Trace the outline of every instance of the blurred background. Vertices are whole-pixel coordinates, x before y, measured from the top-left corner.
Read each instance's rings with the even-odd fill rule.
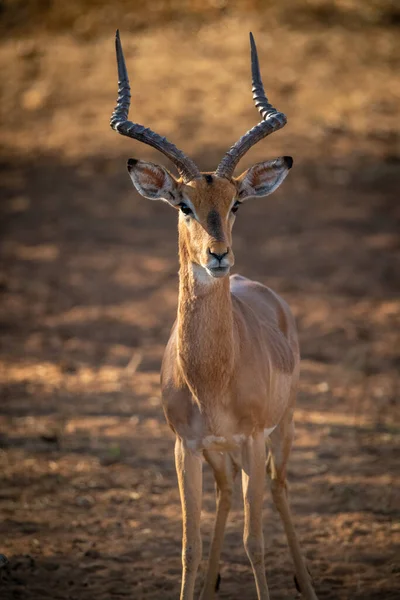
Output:
[[[135,193],[126,172],[126,159],[134,156],[171,166],[151,148],[117,135],[108,127],[117,89],[114,49],[114,29],[120,28],[132,86],[131,118],[169,137],[205,170],[213,170],[227,149],[259,119],[251,98],[248,31],[253,31],[257,41],[264,83],[271,102],[289,116],[286,128],[258,144],[245,156],[236,173],[258,161],[288,154],[294,157],[294,170],[273,197],[248,203],[240,212],[233,232],[237,271],[273,287],[290,303],[298,322],[303,362],[297,419],[297,436],[289,473],[293,509],[318,596],[325,599],[395,599],[400,595],[399,567],[395,562],[395,545],[400,536],[395,520],[399,481],[395,463],[399,356],[399,98],[399,2],[387,0],[236,0],[113,0],[0,0],[1,129],[0,134],[1,204],[0,347],[0,550],[10,561],[0,569],[1,599],[177,598],[180,582],[181,515],[173,461],[173,436],[166,426],[160,405],[158,376],[162,354],[176,312],[178,267],[175,213],[166,204],[146,201]],[[242,507],[238,489],[224,547],[220,598],[256,598],[252,575],[242,544]],[[272,599],[298,598],[282,528],[267,493],[265,503],[266,567]],[[212,476],[206,469],[203,526],[204,548],[206,553],[214,509]]]

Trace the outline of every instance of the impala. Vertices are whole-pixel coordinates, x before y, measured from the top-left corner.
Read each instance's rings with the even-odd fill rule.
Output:
[[[297,539],[288,502],[286,482],[286,470],[294,433],[293,417],[299,376],[299,347],[294,319],[286,302],[268,287],[238,275],[229,276],[234,260],[232,245],[232,229],[238,209],[250,198],[268,196],[282,183],[293,163],[292,158],[287,156],[256,164],[236,178],[232,175],[238,162],[253,145],[286,124],[286,117],[268,102],[262,83],[254,38],[250,33],[253,98],[263,120],[241,137],[225,155],[214,173],[201,173],[193,161],[164,137],[141,125],[129,121],[130,87],[118,30],[116,44],[119,84],[117,105],[111,117],[111,127],[118,132],[150,145],[164,154],[175,164],[180,176],[176,177],[162,166],[130,158],[128,162],[129,174],[139,194],[152,200],[164,200],[177,211],[179,222],[179,295],[177,317],[163,357],[161,377],[163,407],[168,424],[176,435],[175,458],[183,516],[183,532],[181,600],[193,599],[196,576],[202,553],[200,526],[202,495],[202,456],[210,464],[215,477],[217,493],[216,517],[206,575],[201,594],[203,600],[212,598],[219,583],[219,561],[235,476],[241,469],[244,504],[244,545],[252,567],[259,600],[269,598],[264,566],[264,550],[262,512],[266,471],[270,478],[273,500],[282,519],[295,567],[297,585],[306,600],[317,600]],[[266,442],[270,453],[266,461]]]

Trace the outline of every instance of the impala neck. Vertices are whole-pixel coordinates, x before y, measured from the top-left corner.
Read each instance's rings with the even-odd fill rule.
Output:
[[[233,317],[229,278],[214,279],[210,276],[200,267],[191,263],[185,243],[180,235],[179,244],[180,267],[179,276],[178,328],[178,361],[188,384],[194,394],[201,403],[209,397],[215,398],[217,393],[221,394],[226,388],[231,377],[234,363]]]

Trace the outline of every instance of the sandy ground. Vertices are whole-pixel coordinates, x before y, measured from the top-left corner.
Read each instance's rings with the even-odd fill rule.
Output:
[[[109,32],[86,38],[78,30],[4,36],[0,44],[1,88],[1,236],[0,463],[0,550],[10,562],[0,570],[0,599],[176,599],[180,583],[181,516],[173,460],[173,436],[165,424],[160,405],[158,377],[160,361],[177,306],[176,216],[166,205],[146,201],[135,194],[124,168],[129,155],[164,162],[153,150],[113,133],[107,125],[116,94],[113,40],[114,18],[111,14]],[[399,335],[399,134],[398,28],[370,25],[352,29],[324,23],[303,27],[269,22],[267,14],[227,15],[205,22],[172,22],[132,32],[121,27],[134,92],[132,117],[171,137],[205,169],[214,168],[225,151],[258,117],[251,103],[247,31],[256,33],[266,87],[272,102],[288,115],[288,127],[250,151],[238,171],[261,159],[292,153],[296,164],[283,186],[271,198],[250,202],[240,213],[233,236],[238,271],[272,286],[289,302],[298,320],[303,361],[296,438],[289,471],[292,507],[319,599],[394,599],[400,596],[399,566],[395,556],[400,538],[396,517],[399,497],[398,449]],[[242,541],[242,506],[238,488],[224,546],[219,598],[257,598]],[[265,504],[266,569],[272,599],[299,598],[281,525],[266,493]],[[206,468],[203,528],[205,554],[212,525],[214,501],[212,477]]]

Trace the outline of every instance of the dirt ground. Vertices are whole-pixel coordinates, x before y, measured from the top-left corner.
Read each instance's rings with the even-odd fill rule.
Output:
[[[398,18],[372,18],[373,9],[358,15],[352,2],[284,4],[281,12],[260,3],[205,2],[212,12],[167,13],[170,18],[147,20],[143,2],[104,13],[101,21],[72,17],[66,26],[37,18],[33,27],[18,21],[18,2],[4,2],[0,60],[2,76],[0,116],[1,221],[0,328],[0,551],[10,561],[0,569],[0,600],[170,599],[179,597],[181,516],[173,458],[173,435],[166,426],[160,405],[159,374],[161,356],[176,312],[177,292],[176,214],[165,205],[144,200],[134,192],[125,169],[126,158],[136,156],[167,164],[155,151],[113,133],[107,124],[117,96],[113,38],[115,26],[120,27],[132,82],[132,118],[164,134],[189,153],[204,170],[213,169],[229,146],[258,120],[250,95],[248,30],[256,35],[266,88],[272,102],[288,115],[288,126],[253,149],[240,164],[239,172],[258,160],[291,153],[296,163],[287,180],[271,198],[250,202],[239,212],[234,233],[236,271],[270,285],[288,301],[297,317],[303,361],[297,416],[297,434],[289,471],[291,500],[301,540],[319,599],[394,599],[400,597],[399,541],[398,392],[400,301],[399,191],[400,175]],[[238,485],[224,545],[219,599],[256,599],[255,586],[242,543],[243,515]],[[272,600],[298,598],[284,534],[268,492],[265,499],[266,570]],[[214,496],[211,474],[206,468],[202,534],[205,557],[213,520]]]

